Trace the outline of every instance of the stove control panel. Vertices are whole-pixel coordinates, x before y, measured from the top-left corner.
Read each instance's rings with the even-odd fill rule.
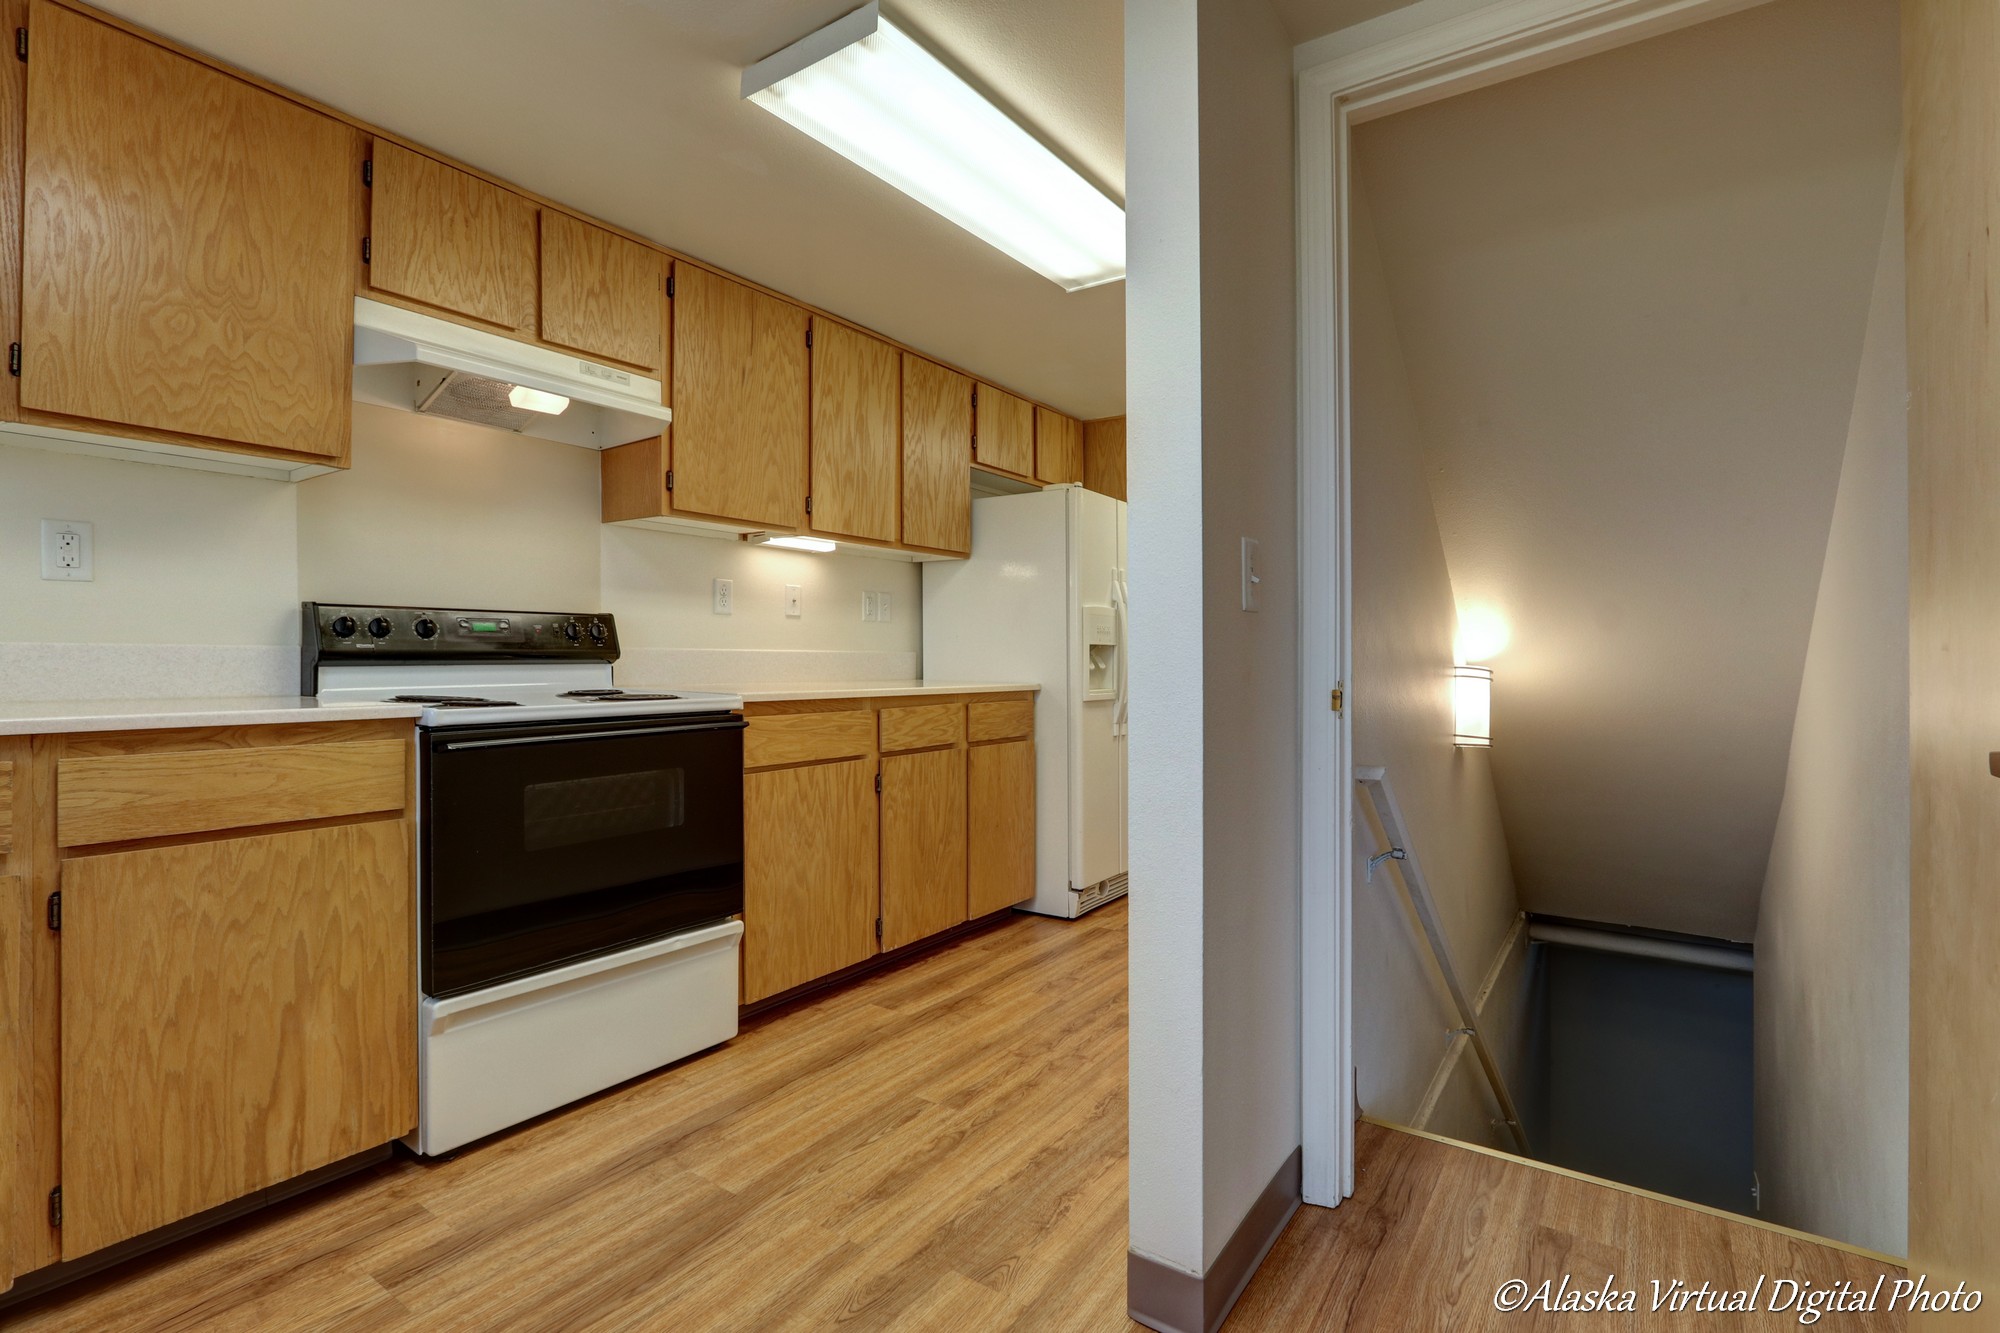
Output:
[[[615,661],[620,653],[614,619],[609,613],[510,611],[433,607],[393,607],[306,602],[302,608],[302,657],[308,694],[321,661],[359,662],[371,659],[439,662],[494,659]]]

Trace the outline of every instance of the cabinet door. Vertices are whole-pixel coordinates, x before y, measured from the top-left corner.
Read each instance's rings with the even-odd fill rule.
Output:
[[[978,388],[975,416],[975,459],[985,466],[1027,477],[1034,473],[1034,406],[1025,399],[982,383]]]
[[[1046,484],[1073,483],[1082,481],[1082,423],[1078,420],[1039,406],[1036,410],[1036,479]]]
[[[416,1122],[414,921],[409,826],[398,819],[73,858],[62,869],[61,1010],[64,1259],[70,1259],[403,1136]]]
[[[1032,740],[1019,740],[975,746],[968,753],[968,916],[976,918],[1026,900],[1034,895],[1036,866],[1035,770]]]
[[[971,379],[907,352],[903,357],[903,484],[902,539],[905,544],[961,553],[969,552],[971,519],[970,464],[972,418]]]
[[[742,1001],[751,1003],[865,960],[877,951],[877,814],[873,766],[863,758],[749,773],[744,776],[745,875]]]
[[[809,386],[808,313],[803,309],[685,262],[676,265],[673,321],[674,421],[671,430],[674,510],[740,522],[792,529],[805,521]]]
[[[881,888],[882,948],[887,951],[910,944],[967,920],[966,751],[961,747],[910,754],[886,756],[881,761]]]
[[[818,532],[891,542],[897,538],[898,497],[900,354],[893,346],[842,324],[815,319],[812,353],[811,527]]]
[[[529,200],[490,182],[380,138],[372,149],[369,283],[372,288],[514,331],[534,329],[536,296],[536,208]]]
[[[545,341],[658,373],[662,346],[665,264],[659,252],[553,209],[541,212],[541,337]]]
[[[1126,500],[1126,417],[1119,416],[1091,421],[1084,424],[1083,483],[1087,488],[1120,500]]]
[[[323,456],[345,456],[349,424],[358,138],[346,125],[91,18],[40,0],[30,10],[35,53],[27,73],[20,403],[23,408],[223,442]]]

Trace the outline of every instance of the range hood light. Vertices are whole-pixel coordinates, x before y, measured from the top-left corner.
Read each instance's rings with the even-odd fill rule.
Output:
[[[745,539],[753,544],[818,553],[831,553],[837,549],[837,544],[832,540],[816,537],[780,534],[775,535],[762,532],[745,533]]]
[[[570,405],[571,399],[565,396],[516,384],[509,390],[508,399],[513,407],[549,415],[561,415]]]

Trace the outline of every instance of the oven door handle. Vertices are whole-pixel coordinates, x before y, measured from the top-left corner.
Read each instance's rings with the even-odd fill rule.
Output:
[[[523,736],[476,740],[442,742],[436,746],[437,750],[448,752],[593,740],[623,739],[636,737],[747,729],[747,722],[740,717],[727,720],[675,726],[664,726]]]

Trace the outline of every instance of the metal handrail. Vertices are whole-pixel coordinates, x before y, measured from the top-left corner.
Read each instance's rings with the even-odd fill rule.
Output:
[[[1478,1023],[1476,1008],[1467,998],[1455,972],[1436,905],[1410,842],[1408,830],[1383,767],[1356,767],[1355,779],[1368,795],[1390,845],[1370,862],[1370,872],[1383,861],[1394,861],[1457,1014],[1456,1034],[1466,1035],[1484,1071],[1505,1122],[1524,1155],[1530,1151],[1516,1105]]]

